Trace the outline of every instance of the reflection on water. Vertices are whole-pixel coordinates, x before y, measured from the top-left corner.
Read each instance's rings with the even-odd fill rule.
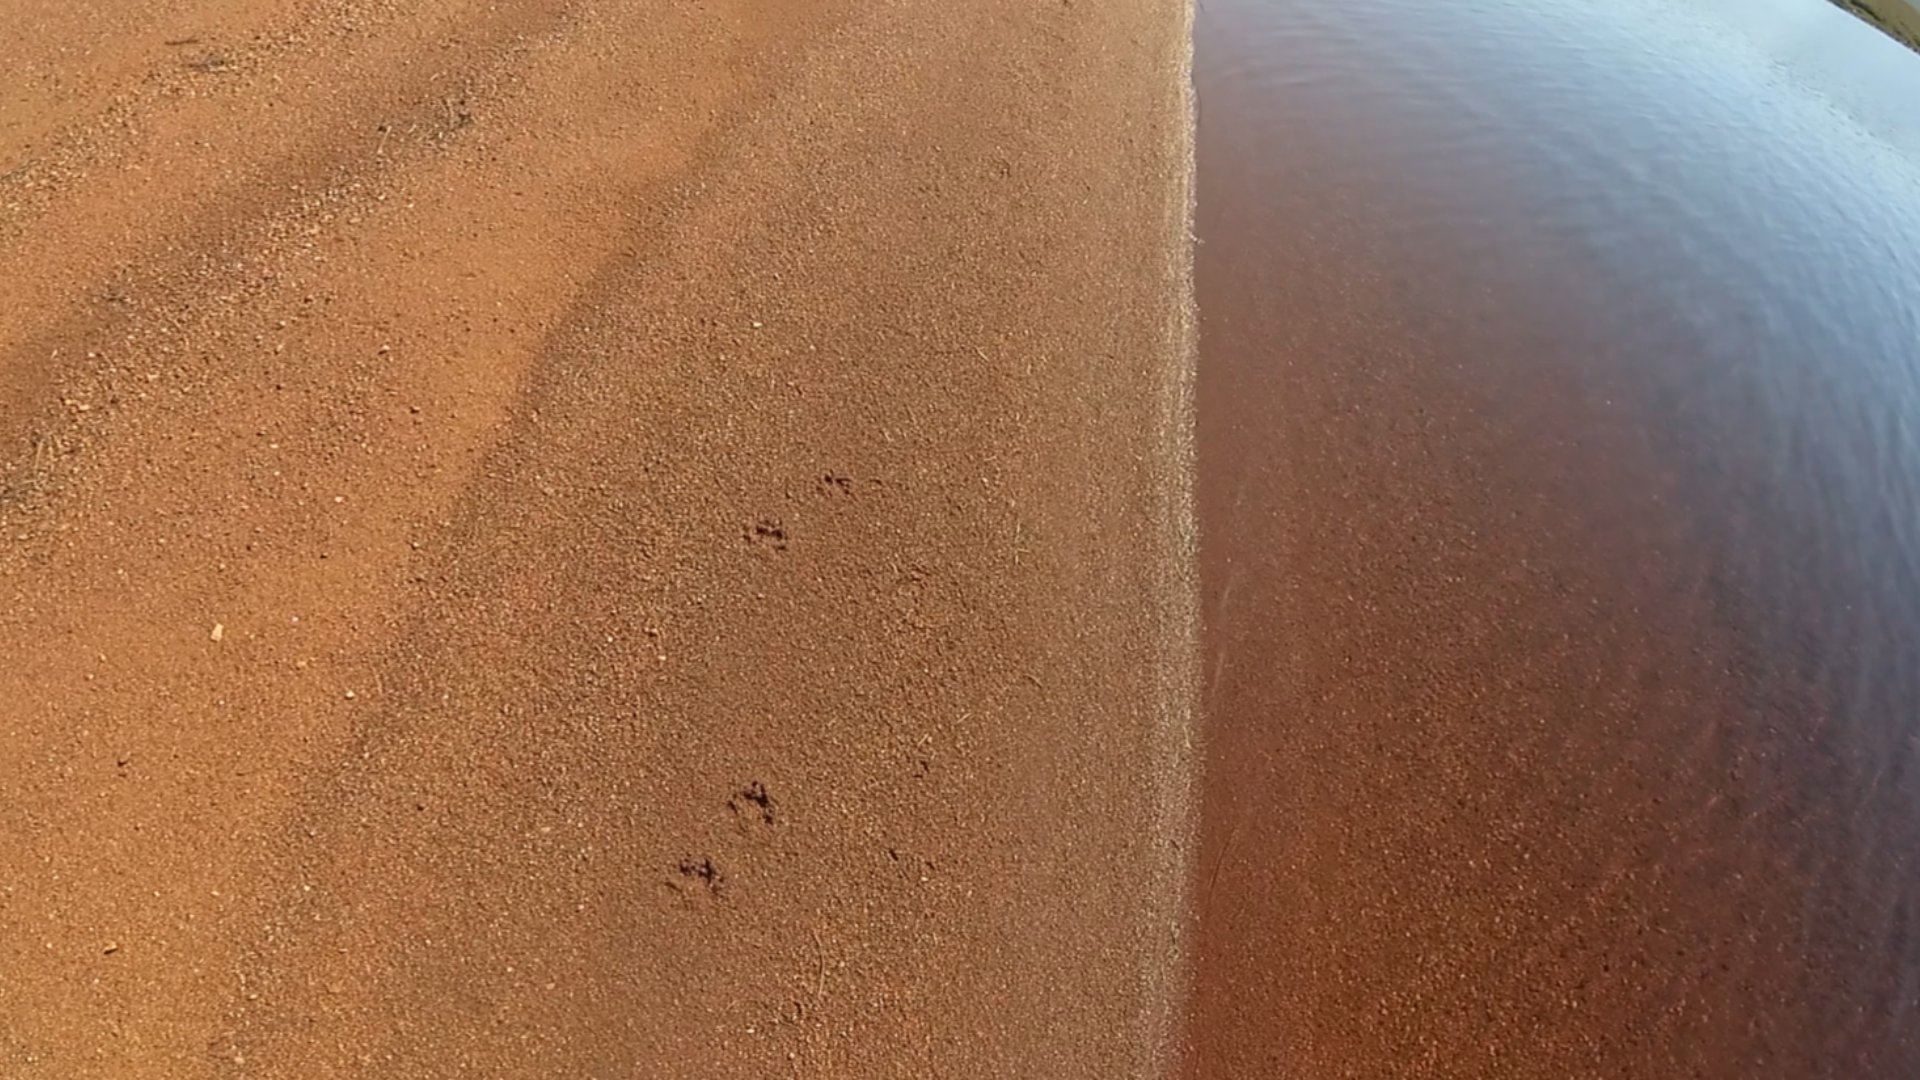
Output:
[[[1820,0],[1376,0],[1363,4],[1206,0],[1199,13],[1201,478],[1212,722],[1193,1027],[1193,1072],[1210,1076],[1920,1076],[1920,111],[1920,59]]]

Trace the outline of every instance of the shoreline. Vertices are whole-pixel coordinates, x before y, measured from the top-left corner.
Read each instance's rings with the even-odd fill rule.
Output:
[[[1833,3],[1916,51],[1920,51],[1920,6],[1909,0],[1832,0]]]
[[[1153,1054],[1146,1073],[1154,1077],[1175,1076],[1185,1059],[1192,977],[1192,941],[1200,919],[1192,898],[1202,831],[1199,804],[1206,750],[1201,704],[1202,640],[1199,526],[1197,499],[1196,403],[1199,341],[1194,242],[1198,191],[1197,91],[1194,67],[1197,0],[1180,0],[1170,143],[1177,176],[1166,229],[1172,265],[1168,337],[1173,358],[1158,392],[1157,442],[1161,449],[1159,530],[1165,545],[1160,555],[1171,576],[1155,594],[1162,611],[1159,634],[1166,652],[1158,692],[1163,709],[1153,756],[1162,763],[1156,774],[1154,841],[1160,851],[1147,893],[1159,899],[1154,921],[1165,929],[1167,948],[1147,958],[1147,998],[1158,1012],[1151,1022]]]

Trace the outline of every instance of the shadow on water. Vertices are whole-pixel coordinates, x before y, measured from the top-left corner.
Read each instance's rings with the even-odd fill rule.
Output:
[[[1201,368],[1199,445],[1209,738],[1189,1068],[1192,1076],[1920,1076],[1920,212],[1920,59],[1821,0],[1478,0],[1344,4],[1205,0],[1198,28]]]

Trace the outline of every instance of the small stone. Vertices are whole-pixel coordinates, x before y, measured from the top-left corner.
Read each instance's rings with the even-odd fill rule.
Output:
[[[347,690],[344,695],[346,699],[351,700],[356,699],[356,692],[352,690]]]
[[[210,640],[217,643],[222,641],[224,636],[224,626],[220,623],[215,623],[210,632]]]

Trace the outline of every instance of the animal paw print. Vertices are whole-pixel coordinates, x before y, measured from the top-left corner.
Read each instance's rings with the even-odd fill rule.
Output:
[[[749,783],[728,799],[728,807],[737,815],[757,816],[766,825],[775,825],[777,817],[774,801],[764,784],[756,780]]]
[[[668,882],[677,891],[683,891],[686,886],[704,887],[711,895],[718,896],[723,892],[725,876],[710,856],[682,858],[676,869],[682,883]]]
[[[746,539],[752,543],[770,546],[776,550],[785,550],[788,546],[788,534],[779,519],[761,518],[746,529]]]

